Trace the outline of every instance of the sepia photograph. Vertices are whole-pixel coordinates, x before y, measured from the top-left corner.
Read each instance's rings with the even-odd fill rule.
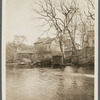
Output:
[[[97,0],[3,0],[3,23],[2,42],[3,50],[2,48],[3,63],[2,67],[3,71],[2,77],[3,81],[3,100],[96,100],[97,94],[97,77],[98,71],[97,52],[97,37],[98,39],[97,22]]]

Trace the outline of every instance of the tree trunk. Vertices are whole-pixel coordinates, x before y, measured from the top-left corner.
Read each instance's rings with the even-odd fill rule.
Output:
[[[75,42],[72,36],[71,37],[71,33],[69,29],[68,32],[72,42],[74,52],[74,56],[76,60],[75,61],[76,64],[78,64],[79,60],[77,54],[77,48],[76,50]]]

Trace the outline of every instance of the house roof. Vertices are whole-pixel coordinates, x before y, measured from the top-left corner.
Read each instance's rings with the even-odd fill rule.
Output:
[[[34,52],[34,48],[32,47],[21,47],[17,49],[17,53],[33,53]]]
[[[55,41],[58,45],[58,39],[57,41],[58,38],[57,37],[53,38],[48,37],[46,38],[39,38],[37,42],[35,42],[35,44],[44,43],[45,44],[49,44],[53,41],[55,40]],[[72,47],[72,43],[71,39],[65,39],[64,37],[63,42],[63,44],[66,46]],[[74,44],[78,47],[80,45],[77,43]]]
[[[35,44],[42,43],[48,39],[46,38],[40,38],[36,41],[38,42],[33,43]]]
[[[56,39],[54,38],[50,38],[45,41],[44,42],[45,44],[49,44],[54,40]]]
[[[48,37],[46,38],[39,38],[37,42],[33,43],[35,44],[44,43],[44,44],[48,44],[52,42],[55,38],[52,38]]]

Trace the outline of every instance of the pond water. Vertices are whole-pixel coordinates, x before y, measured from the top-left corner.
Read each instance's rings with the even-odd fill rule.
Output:
[[[68,66],[63,70],[59,69],[45,68],[24,68],[12,67],[8,67],[6,73],[6,100],[94,100],[94,75],[90,73],[86,74],[83,69],[85,68],[81,68],[76,71],[76,69],[72,67]]]

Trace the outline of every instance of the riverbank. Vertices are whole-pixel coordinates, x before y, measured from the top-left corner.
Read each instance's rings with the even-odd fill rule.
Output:
[[[16,68],[27,69],[40,68],[44,68],[55,69],[66,70],[67,67],[67,70],[68,68],[71,74],[71,71],[70,70],[73,69],[72,73],[73,72],[76,73],[84,73],[85,72],[87,74],[94,74],[94,66],[80,66],[70,65],[62,66],[56,65],[55,67],[49,66],[44,66],[40,67],[42,66],[30,65],[29,64],[23,65],[19,65],[15,63],[8,63],[10,64],[6,64],[6,68],[8,69],[9,68],[13,69],[11,68]]]

